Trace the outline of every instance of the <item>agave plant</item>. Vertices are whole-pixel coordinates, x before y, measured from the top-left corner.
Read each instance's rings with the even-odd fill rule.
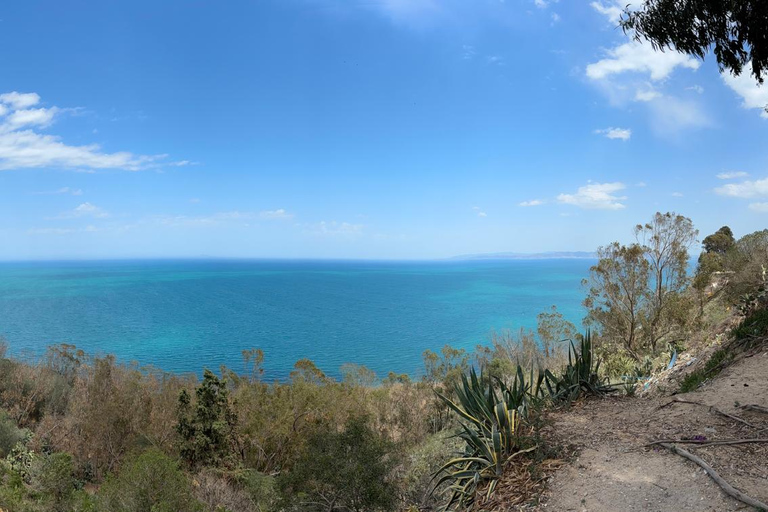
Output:
[[[438,393],[439,398],[460,417],[461,429],[457,436],[465,442],[465,449],[462,455],[449,461],[436,473],[434,478],[438,478],[435,489],[445,482],[451,482],[449,489],[453,491],[445,510],[456,504],[467,508],[473,505],[478,486],[482,483],[489,482],[487,491],[488,497],[493,493],[509,458],[520,451],[518,429],[521,413],[525,411],[530,398],[531,382],[526,382],[522,369],[518,366],[518,371],[511,389],[496,379],[499,390],[497,394],[493,379],[483,371],[478,376],[473,367],[468,375],[462,375],[461,383],[454,388],[457,398],[455,402]]]
[[[571,402],[579,398],[582,393],[600,395],[616,391],[615,387],[606,383],[599,375],[600,361],[595,359],[593,355],[593,349],[591,334],[588,330],[586,334],[580,341],[580,347],[577,351],[575,344],[571,341],[568,364],[559,378],[546,369],[544,373],[544,381],[550,395],[554,401],[564,401]]]

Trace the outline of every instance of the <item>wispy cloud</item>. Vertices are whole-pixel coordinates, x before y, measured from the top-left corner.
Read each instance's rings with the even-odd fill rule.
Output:
[[[328,221],[322,221],[318,223],[303,225],[312,235],[323,236],[356,237],[362,235],[365,227],[365,225],[346,222]]]
[[[269,210],[263,211],[258,214],[261,219],[274,220],[284,220],[293,219],[294,215],[281,208],[276,210]]]
[[[96,218],[105,218],[109,217],[109,213],[103,209],[89,202],[86,202],[79,205],[71,211],[64,212],[57,217],[59,219],[70,219],[87,217]]]
[[[607,138],[612,139],[617,139],[621,140],[626,141],[630,139],[632,134],[631,129],[619,128],[608,128],[602,129],[595,130],[595,133],[603,135]]]
[[[669,78],[678,70],[696,71],[702,63],[696,58],[672,50],[656,51],[650,43],[636,41],[627,33],[626,42],[605,50],[602,58],[587,65],[585,71],[585,76],[605,94],[612,105],[622,107],[634,103],[644,104],[650,117],[651,126],[657,134],[666,137],[687,129],[709,127],[712,123],[702,104],[690,98],[682,99],[664,92]],[[595,1],[590,5],[615,25],[623,9],[622,3],[615,1],[607,2]]]
[[[626,188],[625,184],[618,182],[612,183],[590,183],[581,187],[573,194],[562,194],[558,195],[557,199],[560,203],[572,205],[586,209],[601,209],[616,210],[625,208],[625,204],[619,202],[627,199],[627,196],[617,196],[616,193]]]
[[[605,16],[612,25],[616,25],[619,23],[623,10],[618,3],[609,3],[605,4],[600,1],[595,1],[590,4],[592,8],[601,14]]]
[[[690,56],[673,51],[662,52],[654,50],[649,43],[644,44],[634,41],[630,41],[606,51],[606,57],[587,66],[586,71],[587,77],[594,80],[600,80],[616,75],[630,72],[648,74],[651,80],[658,81],[668,78],[676,68],[680,67],[695,70],[700,67],[701,62]]]
[[[738,171],[732,171],[730,172],[723,172],[716,175],[717,178],[723,180],[737,179],[749,176],[748,172]]]
[[[544,200],[534,199],[533,200],[523,201],[519,203],[518,202],[518,206],[523,207],[530,207],[542,205],[544,204]]]
[[[487,217],[487,213],[477,206],[473,206],[472,209],[478,217],[484,218]]]
[[[715,192],[720,195],[739,198],[751,198],[764,196],[768,196],[768,178],[751,181],[744,181],[740,183],[731,183],[715,188]]]
[[[59,115],[72,110],[55,107],[45,108],[30,108],[40,103],[40,96],[35,93],[9,92],[0,95],[0,171],[21,169],[50,167],[91,171],[95,169],[118,169],[134,171],[160,166],[167,155],[138,155],[128,152],[106,153],[96,144],[76,146],[66,144],[58,136],[40,133],[40,130],[50,126]],[[182,161],[170,165],[180,165]]]
[[[760,202],[756,203],[753,203],[749,204],[749,209],[756,212],[761,213],[768,213],[768,202]]]
[[[672,192],[671,195],[672,197],[676,197],[681,198],[679,197],[684,197],[684,194],[680,192]]]
[[[726,85],[734,91],[742,100],[742,107],[746,109],[761,109],[760,113],[761,117],[768,119],[768,86],[758,84],[749,72],[743,72],[738,77],[730,73],[722,73],[722,77]],[[744,69],[752,69],[749,62]]]
[[[81,196],[84,192],[80,189],[76,189],[69,187],[63,187],[53,191],[36,192],[35,195],[66,195]]]

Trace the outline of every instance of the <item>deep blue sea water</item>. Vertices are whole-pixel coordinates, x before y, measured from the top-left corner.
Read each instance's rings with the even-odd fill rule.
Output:
[[[13,354],[40,355],[48,345],[67,342],[94,354],[114,354],[123,362],[136,361],[174,372],[201,372],[203,367],[217,369],[222,363],[237,371],[242,369],[241,350],[254,347],[264,349],[266,378],[284,379],[297,359],[310,358],[326,373],[336,376],[343,362],[363,364],[383,377],[390,371],[418,375],[422,370],[422,354],[425,349],[437,350],[446,344],[468,349],[489,341],[493,329],[535,327],[535,316],[555,303],[564,316],[580,326],[584,292],[580,283],[593,261],[575,259],[426,262],[274,261],[145,261],[0,263],[0,334],[5,337]]]

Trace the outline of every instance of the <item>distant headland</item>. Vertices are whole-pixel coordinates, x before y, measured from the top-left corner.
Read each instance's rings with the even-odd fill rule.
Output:
[[[566,252],[521,253],[508,252],[473,254],[455,256],[449,259],[456,260],[487,260],[510,259],[593,259],[598,258],[595,252],[574,251]]]

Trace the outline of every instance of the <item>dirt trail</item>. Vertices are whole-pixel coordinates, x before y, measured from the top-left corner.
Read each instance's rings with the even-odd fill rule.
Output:
[[[662,448],[645,448],[645,444],[658,439],[679,439],[703,436],[708,440],[768,438],[768,414],[745,410],[741,406],[753,403],[768,408],[768,348],[739,361],[723,371],[714,381],[693,393],[659,398],[612,398],[588,401],[565,412],[553,413],[551,433],[563,442],[573,444],[577,455],[572,463],[557,471],[551,479],[543,502],[537,510],[606,512],[623,511],[719,511],[752,510],[748,506],[726,495],[706,473],[696,465]],[[768,503],[768,444],[746,444],[737,446],[697,447],[693,445],[681,445],[710,464],[727,481],[742,492]],[[755,427],[750,427],[711,411],[707,407],[678,403],[659,408],[675,399],[699,402],[744,419]]]

